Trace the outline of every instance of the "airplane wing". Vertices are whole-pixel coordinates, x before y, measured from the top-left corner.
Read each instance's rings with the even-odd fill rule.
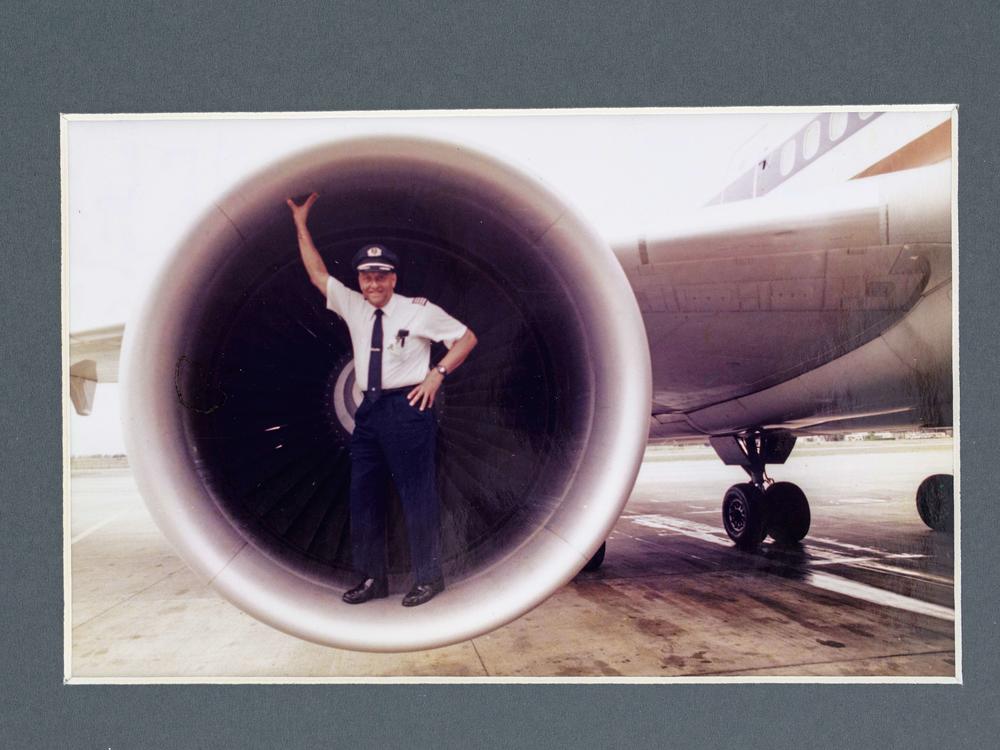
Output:
[[[886,428],[951,426],[951,162],[942,163],[855,180],[827,189],[790,196],[780,195],[710,207],[660,230],[657,236],[616,246],[616,253],[635,291],[649,339],[653,372],[652,435],[663,438],[738,433],[754,426],[830,433],[854,430],[853,419],[862,419],[869,430],[881,415]]]
[[[69,370],[71,400],[77,413],[84,416],[92,413],[97,383],[118,382],[119,358],[124,332],[124,324],[111,326],[70,333],[69,340],[70,349]]]

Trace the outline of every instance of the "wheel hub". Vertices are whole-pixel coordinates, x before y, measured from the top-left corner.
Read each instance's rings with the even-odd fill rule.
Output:
[[[740,534],[745,529],[748,511],[741,499],[735,499],[730,503],[728,516],[730,526],[735,533]]]

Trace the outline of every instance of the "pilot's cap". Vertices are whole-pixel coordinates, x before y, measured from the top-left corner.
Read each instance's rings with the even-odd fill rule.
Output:
[[[379,244],[370,244],[361,248],[355,255],[352,262],[354,269],[359,272],[366,271],[394,272],[398,264],[398,257],[384,246]]]

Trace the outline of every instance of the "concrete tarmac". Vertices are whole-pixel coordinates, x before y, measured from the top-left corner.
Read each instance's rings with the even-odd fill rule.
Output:
[[[468,677],[559,678],[799,677],[956,678],[955,639],[954,536],[926,529],[916,513],[913,494],[922,478],[933,473],[952,473],[952,439],[937,439],[799,444],[786,466],[768,467],[772,478],[798,483],[810,500],[813,524],[803,544],[787,549],[767,542],[755,553],[737,551],[721,527],[721,499],[728,485],[746,480],[741,468],[723,466],[708,447],[650,447],[626,509],[608,540],[606,561],[599,571],[581,574],[535,610],[489,634],[445,648],[405,654],[371,654],[340,650],[305,642],[264,625],[225,601],[185,566],[154,525],[127,469],[77,470],[71,480],[70,681],[148,678],[154,681],[195,679],[262,680]]]

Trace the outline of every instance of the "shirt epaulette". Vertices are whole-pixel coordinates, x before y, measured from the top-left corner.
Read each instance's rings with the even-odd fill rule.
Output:
[[[420,297],[416,297],[411,300],[413,304],[422,305],[426,305],[428,301],[426,298]]]

